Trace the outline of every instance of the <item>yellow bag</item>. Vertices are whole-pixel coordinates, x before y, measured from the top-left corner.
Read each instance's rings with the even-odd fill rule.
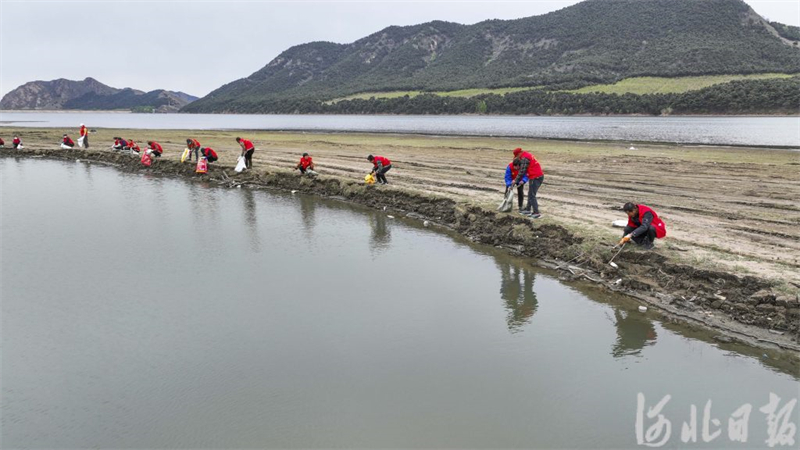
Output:
[[[186,148],[183,153],[180,160],[182,164],[187,159],[190,153],[190,149]]]
[[[366,175],[364,180],[365,182],[365,184],[374,184],[376,181],[375,177],[373,173],[369,173],[371,174]]]

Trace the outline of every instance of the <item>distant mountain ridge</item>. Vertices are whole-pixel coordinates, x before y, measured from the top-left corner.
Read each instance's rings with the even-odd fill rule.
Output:
[[[35,81],[24,84],[5,95],[0,102],[0,109],[13,110],[60,110],[64,109],[85,110],[100,110],[150,108],[158,112],[175,112],[198,98],[181,92],[162,90],[145,92],[129,88],[119,89],[108,86],[90,77],[79,81],[60,79],[49,81]]]
[[[796,40],[792,40],[794,28],[767,22],[741,0],[588,0],[547,14],[514,20],[493,20],[467,25],[437,21],[414,26],[390,27],[349,44],[314,42],[290,48],[250,76],[222,86],[205,97],[183,108],[184,112],[272,112],[274,102],[296,101],[298,111],[307,110],[307,105],[362,92],[377,92],[411,90],[431,91],[530,86],[580,86],[599,83],[608,83],[635,76],[670,76],[765,73],[769,72],[800,73],[800,49]]]

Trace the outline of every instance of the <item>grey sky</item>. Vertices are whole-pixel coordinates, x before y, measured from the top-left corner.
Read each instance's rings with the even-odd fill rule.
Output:
[[[91,77],[116,88],[129,87],[144,90],[163,88],[202,96],[226,83],[250,75],[291,46],[313,41],[351,42],[392,25],[409,25],[438,20],[470,24],[489,19],[511,19],[542,14],[574,4],[579,0],[487,1],[416,1],[406,0],[361,2],[323,1],[168,1],[72,1],[0,0],[0,96],[28,81],[64,78],[76,80]],[[800,26],[800,0],[746,0],[759,14],[775,21]]]

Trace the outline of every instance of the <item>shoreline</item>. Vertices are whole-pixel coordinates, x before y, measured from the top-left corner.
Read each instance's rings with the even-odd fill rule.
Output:
[[[358,179],[323,173],[318,179],[302,178],[290,170],[276,168],[273,161],[264,171],[264,163],[255,159],[255,172],[236,174],[229,154],[211,166],[208,175],[195,175],[192,165],[177,162],[180,147],[165,145],[165,155],[150,168],[143,167],[136,158],[103,149],[86,151],[80,150],[67,151],[43,148],[35,144],[21,151],[7,149],[0,151],[0,156],[78,160],[110,165],[127,172],[147,172],[182,178],[191,181],[211,181],[223,186],[294,191],[355,203],[374,208],[386,207],[395,214],[421,221],[427,220],[478,243],[499,247],[514,255],[533,259],[533,263],[559,272],[563,281],[584,280],[612,292],[631,297],[678,320],[700,325],[721,333],[721,342],[737,341],[756,347],[778,347],[800,352],[800,338],[797,324],[799,315],[797,295],[782,293],[774,281],[766,277],[732,273],[715,264],[697,265],[675,258],[683,249],[658,244],[660,249],[652,252],[626,251],[618,255],[619,269],[611,269],[606,262],[614,252],[606,238],[586,228],[552,219],[534,221],[515,214],[496,213],[492,206],[469,196],[437,193],[411,186],[365,186]],[[402,167],[405,175],[411,168]],[[549,169],[545,165],[546,183]],[[545,208],[545,215],[553,214]]]

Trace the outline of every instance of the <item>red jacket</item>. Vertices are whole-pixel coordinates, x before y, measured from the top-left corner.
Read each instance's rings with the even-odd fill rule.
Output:
[[[17,145],[21,143],[21,140],[17,137],[15,137],[12,142],[13,142],[13,144]]]
[[[312,162],[312,158],[310,156],[306,157],[301,157],[299,165],[304,169],[306,169],[311,166]]]
[[[150,146],[150,150],[151,149],[157,153],[160,154],[162,154],[163,150],[162,146],[158,143],[156,142],[152,142]]]
[[[80,136],[85,136],[87,133],[87,128],[85,126],[81,126],[80,131]]]
[[[381,163],[383,167],[385,167],[389,165],[391,165],[391,161],[388,159],[384,157],[380,156],[374,156],[373,159],[373,164],[377,169],[379,161]]]
[[[195,139],[191,139],[190,149],[191,148],[197,148],[199,149],[201,147],[199,141],[198,141]]]
[[[252,149],[254,150],[254,146],[252,142],[246,139],[241,139],[241,142],[244,146],[245,151],[248,151]]]
[[[5,143],[3,139],[1,137],[0,139],[0,145],[4,145]]]
[[[513,151],[514,156],[519,158],[520,160],[527,159],[527,175],[530,180],[544,176],[543,171],[540,164],[532,154],[522,151],[519,147]],[[524,166],[525,161],[522,161]]]
[[[140,151],[140,147],[132,140],[128,140],[128,146],[130,149],[135,151],[138,152]]]
[[[655,228],[656,230],[656,238],[662,238],[666,236],[666,228],[664,222],[660,219],[655,211],[649,207],[644,205],[637,205],[638,213],[638,220],[641,225],[644,215],[648,212],[652,213],[653,219],[651,223]],[[629,216],[629,218],[627,226],[635,228],[637,226]]]
[[[213,149],[206,147],[203,152],[203,156],[208,157],[218,158],[217,154],[216,153]]]
[[[63,143],[69,146],[73,146],[75,145],[73,140],[69,137],[68,136],[63,138]]]

